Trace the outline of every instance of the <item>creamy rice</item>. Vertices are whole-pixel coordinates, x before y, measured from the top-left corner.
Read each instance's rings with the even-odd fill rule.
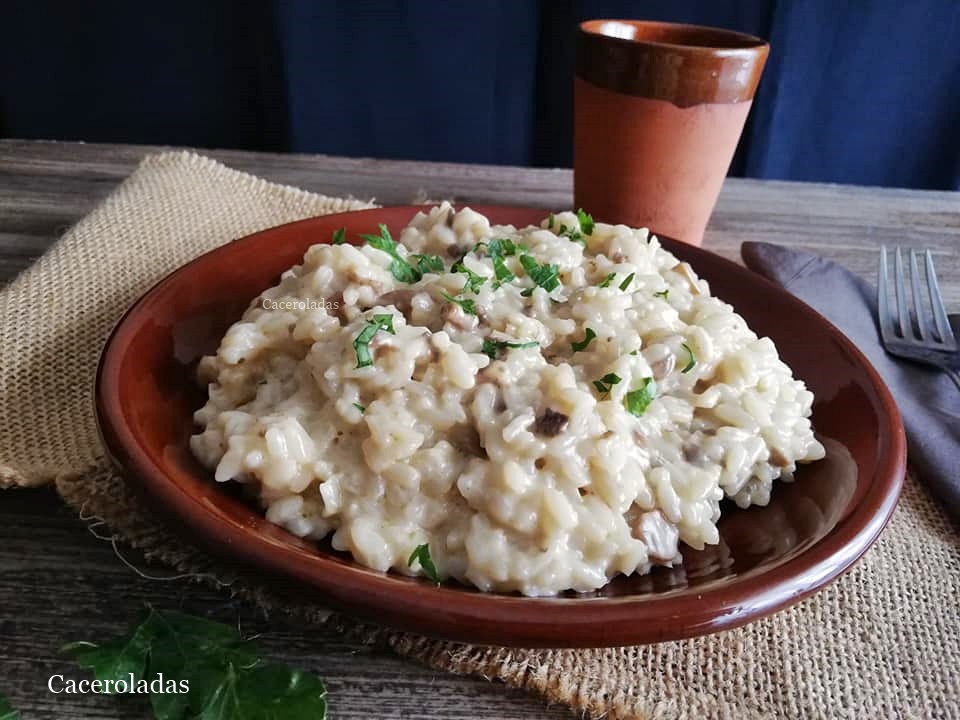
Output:
[[[655,566],[680,562],[679,541],[697,549],[717,542],[720,501],[727,495],[741,507],[768,503],[774,479],[791,479],[797,464],[824,457],[808,418],[814,397],[779,358],[771,339],[757,337],[729,305],[710,295],[708,286],[645,230],[595,223],[568,211],[525,229],[491,225],[485,216],[444,204],[413,218],[397,239],[395,257],[370,245],[317,244],[228,330],[215,356],[203,358],[198,373],[209,386],[209,402],[194,417],[203,430],[190,441],[194,453],[221,481],[240,481],[256,493],[269,519],[301,537],[324,538],[368,567],[416,575],[424,570],[410,555],[425,543],[440,574],[485,590],[540,595],[599,589],[617,574],[645,573]]]

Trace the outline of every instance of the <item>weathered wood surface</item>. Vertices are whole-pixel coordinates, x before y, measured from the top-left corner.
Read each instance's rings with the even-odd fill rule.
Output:
[[[23,719],[148,717],[143,703],[103,696],[53,696],[45,689],[48,676],[59,673],[82,676],[58,655],[59,645],[73,639],[102,639],[118,632],[148,601],[161,608],[181,608],[230,622],[241,621],[245,630],[264,633],[261,643],[267,655],[318,672],[328,682],[332,718],[426,718],[446,720],[473,718],[570,718],[568,710],[544,707],[539,700],[485,681],[438,673],[399,659],[382,650],[346,640],[325,629],[298,627],[282,617],[265,619],[229,603],[224,595],[184,581],[159,582],[142,579],[115,558],[111,544],[95,539],[49,489],[0,493],[0,689],[23,713]],[[707,234],[706,247],[735,259],[743,240],[763,240],[811,250],[838,261],[870,280],[875,275],[877,249],[881,244],[931,248],[936,253],[943,292],[951,311],[960,305],[960,194],[732,179],[727,182]],[[445,197],[475,203],[500,203],[558,209],[571,205],[571,176],[569,170],[493,167],[223,151],[204,152],[236,168],[326,194],[373,198],[384,205]],[[10,280],[129,174],[144,155],[160,148],[0,140],[0,284]],[[125,551],[140,567],[143,562]],[[147,570],[162,575],[162,567]]]

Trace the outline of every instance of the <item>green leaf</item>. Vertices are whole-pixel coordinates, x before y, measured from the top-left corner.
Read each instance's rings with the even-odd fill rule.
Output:
[[[550,213],[548,217],[548,223],[547,227],[552,230],[554,226],[555,222],[555,217],[553,213]]]
[[[466,284],[461,292],[465,292],[468,289],[475,294],[479,291],[480,287],[490,278],[478,274],[472,271],[464,265],[461,259],[451,267],[451,271],[455,273],[459,273],[467,275]]]
[[[523,253],[520,257],[520,261],[526,273],[537,285],[550,292],[558,287],[560,283],[559,278],[559,269],[557,265],[549,264],[540,264],[531,256]],[[521,293],[524,297],[532,294],[533,288],[529,288]]]
[[[453,297],[445,292],[441,292],[442,296],[448,301],[457,305],[467,314],[476,315],[476,310],[474,301],[471,299],[465,299]]]
[[[627,291],[635,276],[635,273],[630,273],[625,279],[619,286],[620,291]]]
[[[614,385],[618,384],[623,380],[619,376],[613,373],[608,373],[600,379],[593,381],[593,384],[599,393],[604,394],[608,394]]]
[[[685,374],[694,368],[696,364],[697,360],[695,355],[692,349],[685,343],[683,343],[682,346],[686,351],[689,357],[688,361],[686,365],[681,372]]]
[[[573,352],[581,351],[587,348],[591,342],[596,337],[596,333],[591,328],[587,327],[585,330],[585,337],[583,341],[575,342],[571,343],[571,345]]]
[[[669,289],[667,289],[662,291],[656,292],[655,291],[654,296],[664,298],[662,299],[667,299],[669,294]]]
[[[416,272],[421,276],[430,273],[441,273],[444,269],[443,259],[436,255],[416,254],[409,256],[416,260]]]
[[[331,243],[334,245],[341,245],[345,243],[345,228],[340,228],[340,229],[333,231]]]
[[[391,334],[395,334],[393,326],[393,315],[389,314],[375,314],[372,318],[354,340],[353,345],[357,358],[357,363],[356,368],[367,367],[373,365],[373,358],[369,346],[370,342],[379,330],[385,330]]]
[[[421,544],[416,547],[411,554],[408,561],[408,567],[412,568],[415,561],[418,561],[425,574],[436,585],[440,585],[440,577],[437,569],[431,557],[428,544]]]
[[[422,273],[413,267],[398,253],[397,244],[392,238],[385,224],[379,224],[380,235],[360,234],[361,238],[367,241],[369,245],[388,254],[392,259],[389,269],[396,279],[402,282],[413,283],[421,279]]]
[[[365,413],[366,409],[366,407],[358,403],[352,403],[353,407],[355,407],[361,414]]]
[[[133,674],[134,682],[156,682],[161,676],[168,690],[171,682],[177,683],[178,692],[151,693],[150,700],[156,720],[298,720],[304,718],[323,720],[326,716],[326,690],[320,678],[279,664],[261,663],[256,647],[233,627],[202,618],[174,612],[159,612],[151,610],[142,622],[130,630],[127,635],[100,645],[85,642],[68,645],[64,651],[78,660],[82,666],[93,669],[96,679],[130,682],[129,663],[124,659],[108,657],[110,648],[118,655],[130,656],[129,648],[144,648],[144,662]]]
[[[607,288],[612,282],[616,278],[616,273],[609,273],[604,279],[597,287],[603,288]]]
[[[0,693],[0,720],[18,720],[19,716],[19,713],[13,709],[4,696]]]
[[[492,359],[496,359],[498,352],[503,349],[518,349],[529,348],[539,346],[538,341],[521,342],[495,341],[488,338],[483,341],[482,352]]]
[[[508,238],[493,239],[487,246],[487,253],[492,262],[498,286],[515,278],[514,274],[507,266],[503,259],[505,257],[510,257],[515,255],[519,252],[526,250],[525,246],[515,243]]]
[[[624,398],[624,405],[628,412],[636,416],[642,416],[656,396],[657,390],[657,386],[653,378],[648,377],[643,379],[639,388],[628,392]]]
[[[594,222],[592,216],[581,208],[577,210],[577,215],[581,231],[586,235],[592,235],[594,228]]]

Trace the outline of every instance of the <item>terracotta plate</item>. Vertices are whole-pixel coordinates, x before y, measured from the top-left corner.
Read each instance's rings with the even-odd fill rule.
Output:
[[[436,588],[428,582],[369,570],[327,547],[300,540],[268,522],[193,460],[188,448],[193,412],[205,401],[193,378],[197,358],[214,351],[221,336],[261,291],[275,283],[283,270],[299,262],[309,244],[329,241],[332,231],[345,225],[350,236],[375,231],[379,222],[399,231],[419,208],[395,207],[311,219],[253,234],[196,259],[155,286],[124,316],[107,343],[97,376],[96,405],[102,435],[110,455],[155,506],[199,546],[264,576],[279,592],[300,598],[310,596],[347,613],[390,626],[454,640],[513,646],[611,646],[679,639],[739,626],[800,600],[845,572],[877,537],[895,507],[905,469],[905,442],[900,418],[887,389],[863,356],[843,335],[809,307],[745,269],[704,250],[665,240],[664,245],[709,280],[714,293],[733,304],[759,334],[772,336],[785,359],[816,394],[813,425],[829,451],[825,460],[802,468],[795,482],[779,484],[768,507],[745,510],[726,505],[720,524],[721,544],[701,552],[684,552],[684,566],[641,577],[617,578],[597,594],[540,599],[482,593],[453,584]],[[496,222],[522,226],[543,219],[543,210],[500,207],[475,207]]]

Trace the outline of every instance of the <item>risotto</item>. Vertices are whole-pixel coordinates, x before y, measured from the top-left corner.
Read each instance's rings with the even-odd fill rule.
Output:
[[[482,590],[540,595],[599,589],[613,577],[680,562],[679,543],[698,548],[717,542],[720,501],[729,496],[739,507],[768,503],[774,479],[791,479],[797,465],[824,457],[809,420],[813,396],[780,359],[771,339],[757,337],[732,307],[711,295],[707,284],[646,231],[594,222],[584,212],[553,214],[536,227],[493,226],[483,214],[443,204],[415,217],[395,240],[386,229],[348,245],[341,233],[308,249],[303,260],[256,300],[198,369],[210,399],[194,416],[202,431],[191,438],[193,453],[223,481],[243,482],[260,501],[269,520],[304,538],[325,538],[369,568],[466,582]]]

